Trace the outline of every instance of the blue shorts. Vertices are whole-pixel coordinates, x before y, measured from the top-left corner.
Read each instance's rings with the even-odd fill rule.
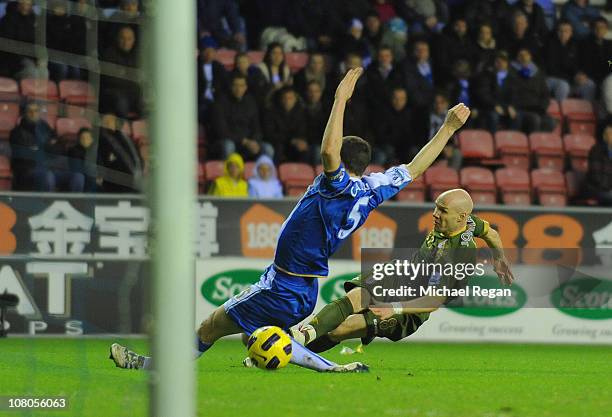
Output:
[[[223,306],[227,314],[249,335],[262,326],[274,325],[286,330],[301,321],[312,313],[316,305],[318,292],[318,283],[316,278],[306,278],[293,276],[277,271],[272,265],[266,268],[259,281],[244,291],[226,301]]]

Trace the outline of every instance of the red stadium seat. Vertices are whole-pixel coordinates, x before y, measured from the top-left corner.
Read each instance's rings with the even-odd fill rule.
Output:
[[[555,99],[550,99],[549,105],[547,109],[547,114],[556,121],[556,126],[552,133],[561,134],[563,126],[563,117],[561,111],[560,105],[559,105],[558,101],[554,100]]]
[[[422,175],[405,187],[397,194],[397,201],[408,202],[425,202],[425,196],[426,186]]]
[[[0,77],[0,101],[19,101],[21,98],[17,81],[11,78],[4,77]]]
[[[216,60],[222,64],[225,68],[225,69],[229,71],[233,70],[235,57],[237,53],[235,50],[222,48],[217,51],[216,56]]]
[[[563,138],[565,149],[570,159],[572,170],[580,172],[586,172],[588,168],[588,156],[589,152],[596,142],[594,137],[588,135],[567,134]]]
[[[467,167],[460,170],[460,182],[462,187],[469,191],[475,203],[480,204],[496,204],[496,188],[494,175],[490,169],[479,167]]]
[[[456,188],[459,186],[459,177],[457,171],[449,167],[439,166],[432,166],[425,171],[425,182],[429,187],[429,193],[431,200],[435,200],[439,194],[449,189]]]
[[[77,80],[62,80],[59,84],[59,88],[60,98],[68,104],[85,105],[93,104],[95,101],[95,94],[92,86],[88,82]]]
[[[530,165],[529,152],[529,145],[527,136],[523,132],[506,130],[496,132],[495,137],[495,142],[497,153],[499,154],[503,164],[508,167],[516,167],[524,169],[528,169]]]
[[[84,127],[90,128],[92,127],[90,121],[84,118],[58,118],[56,124],[56,131],[58,136],[70,141],[76,140],[76,137],[79,130]]]
[[[205,168],[204,172],[206,180],[210,182],[214,181],[217,178],[224,174],[224,161],[218,160],[212,160],[204,162],[204,168]]]
[[[588,134],[594,136],[596,132],[596,115],[592,103],[586,100],[576,99],[567,99],[562,101],[561,106],[562,115],[566,117],[569,133],[573,133]]]
[[[366,168],[363,175],[368,175],[372,173],[380,173],[385,172],[385,170],[384,166],[376,164],[371,164],[366,167]]]
[[[59,99],[57,83],[44,79],[22,79],[20,82],[21,95],[30,98],[42,99],[46,100],[55,101]]]
[[[265,54],[263,51],[252,50],[247,52],[247,55],[251,64],[256,65],[262,62]]]
[[[244,178],[247,180],[255,175],[255,167],[256,163],[254,162],[246,162],[244,168]]]
[[[16,126],[19,115],[19,105],[16,103],[0,103],[0,140],[6,140],[9,138],[11,130]]]
[[[533,188],[536,192],[540,204],[544,206],[565,206],[567,203],[566,188],[564,175],[560,172],[552,169],[540,168],[542,169],[536,169],[531,172],[531,179]]]
[[[315,175],[317,176],[323,172],[324,172],[324,169],[322,164],[317,164],[315,168]]]
[[[40,117],[46,121],[54,129],[55,129],[58,116],[59,107],[57,102],[39,102],[40,110]]]
[[[303,52],[291,52],[286,54],[286,63],[289,67],[291,71],[295,73],[301,69],[306,66],[309,58],[307,53]]]
[[[278,170],[279,179],[284,185],[286,190],[286,194],[292,196],[301,195],[313,181],[315,177],[315,173],[312,166],[304,163],[284,163],[279,165]]]
[[[459,147],[465,159],[492,159],[495,155],[493,139],[492,135],[488,131],[479,129],[464,129],[459,134]]]
[[[132,122],[132,134],[133,140],[137,143],[146,142],[148,137],[148,128],[146,120],[141,119],[136,121]]]
[[[530,189],[530,180],[528,171],[518,168],[506,168],[498,169],[495,173],[495,177],[498,189],[500,190],[501,200],[505,205],[517,205],[522,206],[531,204]]]
[[[535,154],[538,168],[547,168],[559,171],[563,171],[564,165],[564,153],[562,140],[557,134],[551,133],[545,133],[540,132],[530,134],[529,138],[531,150]]]

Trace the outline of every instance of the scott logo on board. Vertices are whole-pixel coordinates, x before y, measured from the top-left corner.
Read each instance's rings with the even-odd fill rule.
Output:
[[[514,282],[510,288],[512,292],[510,296],[499,296],[492,298],[484,296],[475,296],[473,295],[462,297],[462,307],[456,307],[449,306],[453,311],[470,316],[476,316],[487,317],[500,316],[512,313],[520,309],[525,305],[527,298],[525,291],[517,284]],[[470,278],[469,285],[477,285],[482,288],[490,289],[507,288],[501,286],[496,276],[488,275]]]
[[[321,287],[320,291],[320,295],[322,299],[325,303],[330,303],[337,299],[342,297],[346,294],[343,286],[344,282],[350,280],[360,274],[356,272],[354,273],[349,273],[340,275],[330,279]]]
[[[612,318],[612,282],[590,277],[582,279],[572,280],[562,285],[552,292],[551,297],[552,304],[564,313],[578,318],[598,320],[599,319],[608,319]]]
[[[226,271],[216,274],[205,280],[201,287],[201,293],[204,298],[212,304],[218,306],[222,305],[225,301],[247,289],[250,285],[260,280],[262,270],[254,269],[236,269]]]

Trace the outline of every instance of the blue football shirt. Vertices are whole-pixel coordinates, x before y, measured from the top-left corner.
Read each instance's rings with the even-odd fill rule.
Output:
[[[328,273],[328,260],[335,252],[343,241],[347,238],[365,222],[370,212],[386,200],[390,199],[413,180],[405,165],[395,166],[382,173],[374,173],[360,178],[350,177],[342,164],[334,173],[320,173],[299,201],[283,224],[279,234],[274,263],[281,271],[294,275],[308,277],[326,277]]]

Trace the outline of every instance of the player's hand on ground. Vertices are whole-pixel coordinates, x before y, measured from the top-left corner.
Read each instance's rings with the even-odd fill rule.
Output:
[[[378,306],[371,306],[369,307],[370,311],[371,311],[382,320],[388,319],[389,318],[395,314],[393,308],[389,305],[380,305]]]
[[[455,131],[462,127],[467,120],[470,115],[470,109],[462,103],[459,103],[448,111],[444,124],[448,127]]]
[[[493,264],[494,270],[498,276],[500,282],[504,285],[508,285],[508,286],[512,284],[514,280],[514,276],[511,270],[509,261],[505,258],[498,258],[493,260]]]
[[[348,101],[351,97],[358,79],[362,75],[363,71],[363,67],[357,67],[348,71],[338,86],[336,90],[335,97],[338,100]]]

